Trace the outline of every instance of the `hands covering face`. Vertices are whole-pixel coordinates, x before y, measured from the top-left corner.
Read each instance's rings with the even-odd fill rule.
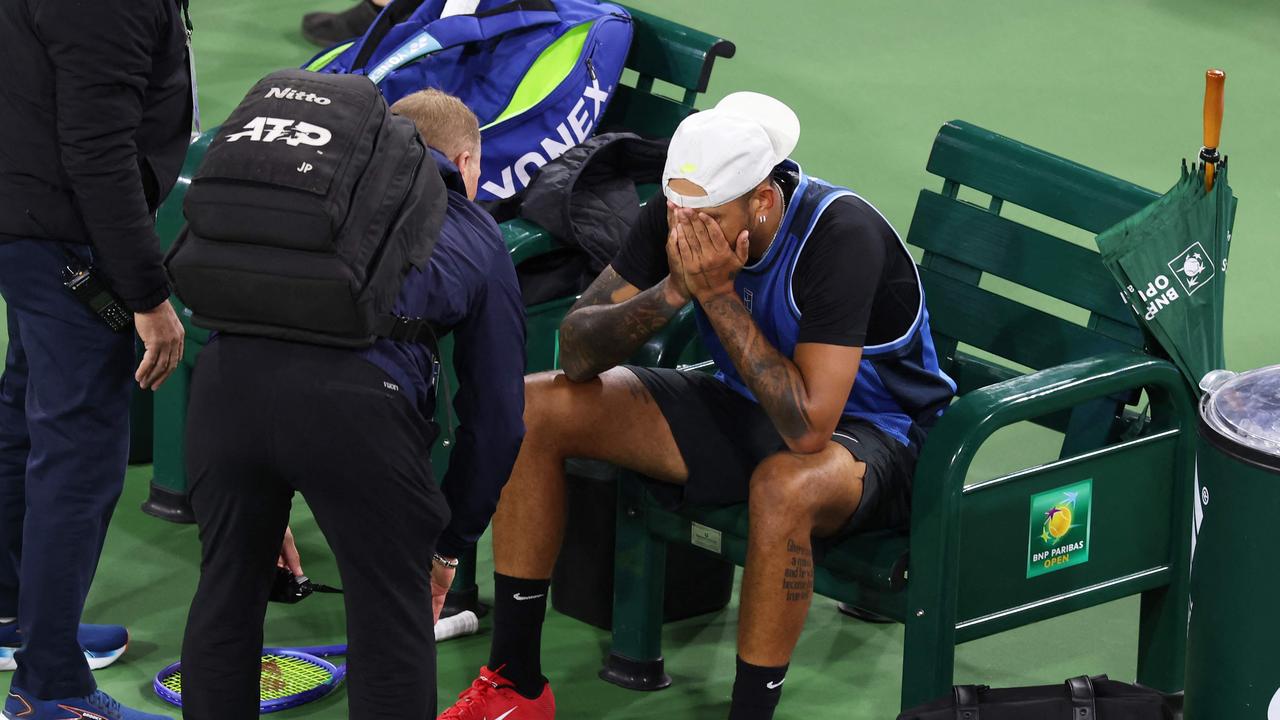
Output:
[[[732,240],[726,238],[718,222],[708,215],[695,209],[681,208],[668,202],[669,233],[666,248],[670,270],[670,282],[681,295],[702,300],[721,294],[734,292],[734,278],[747,262],[749,247],[749,232],[744,229]]]

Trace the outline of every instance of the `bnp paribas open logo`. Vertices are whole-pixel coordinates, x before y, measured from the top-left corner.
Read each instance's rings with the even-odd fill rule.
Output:
[[[1215,274],[1214,265],[1200,243],[1195,242],[1167,264],[1188,295],[1193,294],[1202,287],[1208,284]]]
[[[1092,479],[1035,495],[1030,500],[1030,514],[1027,579],[1088,562],[1089,554]]]

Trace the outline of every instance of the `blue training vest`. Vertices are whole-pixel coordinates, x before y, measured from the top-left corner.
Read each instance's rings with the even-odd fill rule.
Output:
[[[955,383],[940,368],[931,335],[923,290],[920,286],[920,305],[909,331],[892,342],[864,347],[859,370],[842,416],[867,420],[915,451],[956,391]],[[792,293],[792,276],[805,243],[823,213],[834,200],[848,195],[867,202],[851,191],[805,175],[794,161],[786,160],[782,167],[798,172],[800,179],[772,245],[758,262],[743,268],[734,281],[736,290],[764,336],[787,358],[793,358],[802,316]],[[739,374],[701,307],[696,305],[696,317],[702,340],[718,369],[717,377],[738,393],[753,401],[757,400]],[[907,248],[894,229],[905,254]]]

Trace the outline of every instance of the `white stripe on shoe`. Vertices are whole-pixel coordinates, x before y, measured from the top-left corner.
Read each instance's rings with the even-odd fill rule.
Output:
[[[95,670],[106,668],[114,663],[127,651],[128,645],[111,651],[92,653],[85,651],[85,657],[90,669]],[[17,665],[14,655],[17,649],[10,647],[0,647],[0,672],[16,671]]]

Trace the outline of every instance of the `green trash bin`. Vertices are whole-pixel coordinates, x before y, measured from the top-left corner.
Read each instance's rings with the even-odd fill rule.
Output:
[[[1197,468],[1198,497],[1191,586],[1191,611],[1187,657],[1185,716],[1186,720],[1280,720],[1280,622],[1276,622],[1280,599],[1280,581],[1273,533],[1280,518],[1280,364],[1237,375],[1223,370],[1209,374],[1201,384],[1207,395],[1202,399]]]

